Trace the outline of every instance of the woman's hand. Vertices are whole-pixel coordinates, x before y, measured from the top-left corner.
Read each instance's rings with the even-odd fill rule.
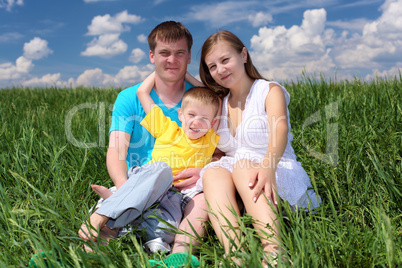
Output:
[[[256,177],[250,178],[249,185],[250,189],[254,189],[253,197],[253,201],[256,203],[262,192],[263,193],[264,193],[269,202],[274,204],[277,205],[277,192],[275,175],[275,171],[271,168],[264,167],[260,167],[258,170],[257,175]]]

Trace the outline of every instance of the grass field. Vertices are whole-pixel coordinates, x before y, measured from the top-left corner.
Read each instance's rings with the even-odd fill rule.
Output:
[[[285,85],[291,95],[290,114],[294,140],[292,144],[300,161],[310,177],[323,202],[316,214],[290,211],[286,203],[280,204],[285,214],[280,213],[279,218],[282,225],[282,243],[293,262],[294,267],[396,267],[402,264],[402,76],[386,78],[378,78],[373,82],[355,81],[331,81],[327,79],[317,80],[306,77]],[[0,90],[0,267],[24,267],[37,249],[50,250],[55,254],[47,257],[58,267],[57,258],[76,267],[146,267],[148,257],[134,235],[129,235],[113,241],[107,246],[95,246],[95,254],[83,252],[83,241],[78,238],[77,231],[83,220],[88,217],[88,209],[98,200],[89,187],[91,183],[111,186],[105,164],[111,109],[119,90],[90,88],[66,89],[15,89]],[[224,251],[210,228],[200,248],[198,256],[203,267],[217,267]],[[244,233],[243,255],[250,267],[256,267],[261,255],[258,239],[249,224],[251,219],[245,214],[241,228]],[[231,267],[230,261],[223,261],[223,267]]]

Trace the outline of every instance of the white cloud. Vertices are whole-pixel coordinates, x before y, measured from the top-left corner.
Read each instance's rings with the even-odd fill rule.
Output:
[[[387,78],[396,76],[399,77],[399,75],[402,71],[402,62],[400,63],[398,63],[397,66],[391,67],[390,69],[381,71],[374,69],[372,73],[365,76],[367,77],[363,78],[366,80],[373,80],[379,77]]]
[[[245,12],[245,10],[253,10],[255,3],[251,1],[227,1],[214,4],[208,4],[196,5],[191,7],[191,11],[183,20],[196,21],[201,21],[205,22],[209,25],[213,25],[216,29],[234,22],[245,21],[249,21],[248,12]]]
[[[35,77],[22,83],[22,86],[27,87],[58,87],[62,86],[63,82],[61,81],[60,80],[60,73],[55,73],[57,74],[47,74],[41,77],[42,78]]]
[[[305,32],[307,35],[312,36],[317,36],[321,34],[324,30],[326,21],[326,13],[325,9],[321,8],[323,9],[308,10],[304,12],[303,21],[301,27]]]
[[[87,49],[83,52],[81,52],[81,55],[86,56],[98,56],[106,58],[119,54],[126,52],[127,48],[127,44],[123,41],[119,39],[119,34],[106,34],[100,36],[97,38],[95,37],[91,42],[87,44]]]
[[[362,19],[351,20],[351,25],[345,26],[347,22],[326,23],[326,13],[325,9],[306,10],[300,26],[294,25],[288,29],[282,26],[260,28],[258,34],[251,37],[251,55],[257,67],[268,79],[286,79],[299,76],[303,70],[307,73],[321,74],[332,77],[336,71],[338,79],[349,79],[356,75],[372,79],[376,74],[385,75],[399,74],[402,63],[402,15],[402,0],[386,0],[381,8],[382,14],[377,20],[369,21]],[[339,33],[327,26],[333,26],[345,30]],[[375,73],[371,72],[375,68]]]
[[[340,0],[308,0],[296,1],[292,0],[260,1],[231,0],[227,1],[215,1],[214,3],[202,4],[197,4],[190,7],[190,12],[183,17],[182,21],[192,21],[190,22],[199,21],[203,22],[207,25],[218,29],[230,24],[250,22],[253,27],[259,27],[267,24],[273,20],[273,15],[294,13],[296,11],[308,7],[322,7],[335,4]]]
[[[105,74],[104,75],[102,70],[98,68],[94,68],[96,69],[87,70],[77,78],[76,82],[76,86],[86,86],[90,87],[92,86],[103,85],[109,81],[113,78],[109,75]]]
[[[345,68],[357,68],[370,69],[374,68],[381,69],[386,69],[390,68],[389,64],[393,64],[395,62],[402,61],[402,17],[399,15],[402,14],[402,0],[388,0],[380,7],[383,12],[378,19],[366,24],[364,27],[361,35],[355,34],[351,37],[338,40],[338,46],[334,48],[334,58],[337,64]]]
[[[138,83],[142,81],[153,71],[154,71],[154,67],[151,63],[147,65],[143,66],[126,66],[118,72],[118,73],[115,78],[116,84],[119,85],[129,84],[133,85]]]
[[[25,43],[24,42],[23,55],[16,59],[15,65],[10,62],[6,63],[0,64],[0,81],[4,82],[4,84],[14,84],[18,79],[20,83],[18,86],[22,85],[23,82],[20,82],[27,78],[34,67],[32,60],[37,60],[47,56],[54,52],[47,47],[47,41],[36,37],[29,42]]]
[[[147,36],[143,34],[141,34],[137,36],[137,40],[141,43],[147,43]]]
[[[368,20],[363,18],[358,18],[360,19],[355,19],[347,21],[339,21],[341,20],[333,21],[327,21],[327,25],[330,26],[337,27],[343,29],[351,30],[356,31],[362,31],[362,30],[367,23],[369,22]]]
[[[142,81],[154,70],[154,66],[151,64],[147,64],[149,65],[138,67],[140,66],[126,66],[122,69],[114,76],[109,74],[105,74],[102,70],[98,68],[89,70],[87,70],[76,79],[75,84],[77,86],[113,86],[118,87],[132,85],[136,84]]]
[[[36,37],[27,43],[24,43],[24,49],[23,47],[24,53],[24,57],[28,59],[35,60],[42,59],[40,58],[46,57],[50,54],[54,53],[53,52],[52,50],[48,48],[48,42],[38,37]]]
[[[143,19],[139,16],[128,14],[127,10],[124,11],[113,16],[107,14],[103,16],[95,16],[92,20],[91,25],[88,26],[88,31],[87,35],[100,35],[114,33],[119,33],[127,31],[130,31],[130,26],[122,24],[135,24],[140,23]]]
[[[264,27],[259,29],[258,35],[254,35],[251,40],[252,58],[258,68],[271,79],[283,79],[287,77],[293,77],[301,73],[301,70],[306,67],[314,67],[315,70],[325,69],[333,65],[332,61],[329,56],[330,50],[326,50],[324,36],[329,33],[324,33],[326,18],[326,11],[323,9],[309,10],[305,11],[303,21],[301,26],[293,26],[287,30],[284,26],[279,26],[271,28]]]
[[[9,33],[5,33],[0,35],[0,43],[4,43],[9,42],[20,39],[24,36],[23,35],[19,33],[15,32],[11,32]]]
[[[33,69],[34,65],[31,60],[21,56],[16,60],[16,64],[14,65],[11,63],[6,63],[0,64],[0,81],[10,81],[20,79],[26,76]]]
[[[268,13],[260,12],[258,12],[258,13],[250,15],[249,16],[248,18],[251,23],[252,23],[253,27],[257,27],[262,26],[267,24],[267,23],[272,21],[272,15]]]
[[[143,51],[139,48],[134,48],[136,49],[133,49],[130,55],[129,60],[130,62],[137,63],[141,61],[145,56],[145,52]]]
[[[0,0],[0,8],[4,8],[8,11],[12,11],[10,10],[16,5],[22,6],[23,4],[23,0]]]
[[[128,14],[127,9],[125,11],[118,13],[114,16],[107,14],[103,16],[97,16],[93,18],[90,26],[88,26],[88,31],[87,35],[98,35],[98,37],[95,37],[91,42],[87,44],[87,48],[84,52],[80,52],[82,56],[98,56],[106,58],[112,57],[112,56],[126,52],[127,48],[127,44],[119,38],[121,33],[126,31],[130,31],[130,27],[125,24],[135,24],[139,23],[144,20],[139,16]]]

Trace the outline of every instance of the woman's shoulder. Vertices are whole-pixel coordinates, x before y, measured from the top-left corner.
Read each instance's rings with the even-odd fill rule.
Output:
[[[290,100],[290,96],[286,89],[279,83],[275,81],[270,81],[262,79],[259,79],[255,81],[254,85],[257,90],[254,91],[259,92],[256,94],[261,96],[259,97],[265,100],[270,90],[275,87],[280,87],[283,92],[285,96],[287,102],[288,104]]]
[[[266,86],[270,87],[277,86],[283,87],[279,82],[273,81],[262,79],[257,79],[254,84],[255,86],[260,87],[268,87]]]
[[[257,79],[254,83],[252,87],[253,95],[258,95],[258,98],[263,98],[264,100],[266,96],[269,92],[272,87],[279,84],[275,82],[262,79]]]

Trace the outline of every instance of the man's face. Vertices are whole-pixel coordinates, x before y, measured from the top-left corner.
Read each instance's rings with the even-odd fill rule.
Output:
[[[183,78],[187,70],[187,66],[191,60],[191,52],[188,51],[186,38],[182,38],[182,39],[176,42],[167,43],[157,40],[157,44],[154,52],[150,50],[150,60],[155,66],[155,72],[157,76],[161,79],[165,81],[171,82],[175,82]]]

